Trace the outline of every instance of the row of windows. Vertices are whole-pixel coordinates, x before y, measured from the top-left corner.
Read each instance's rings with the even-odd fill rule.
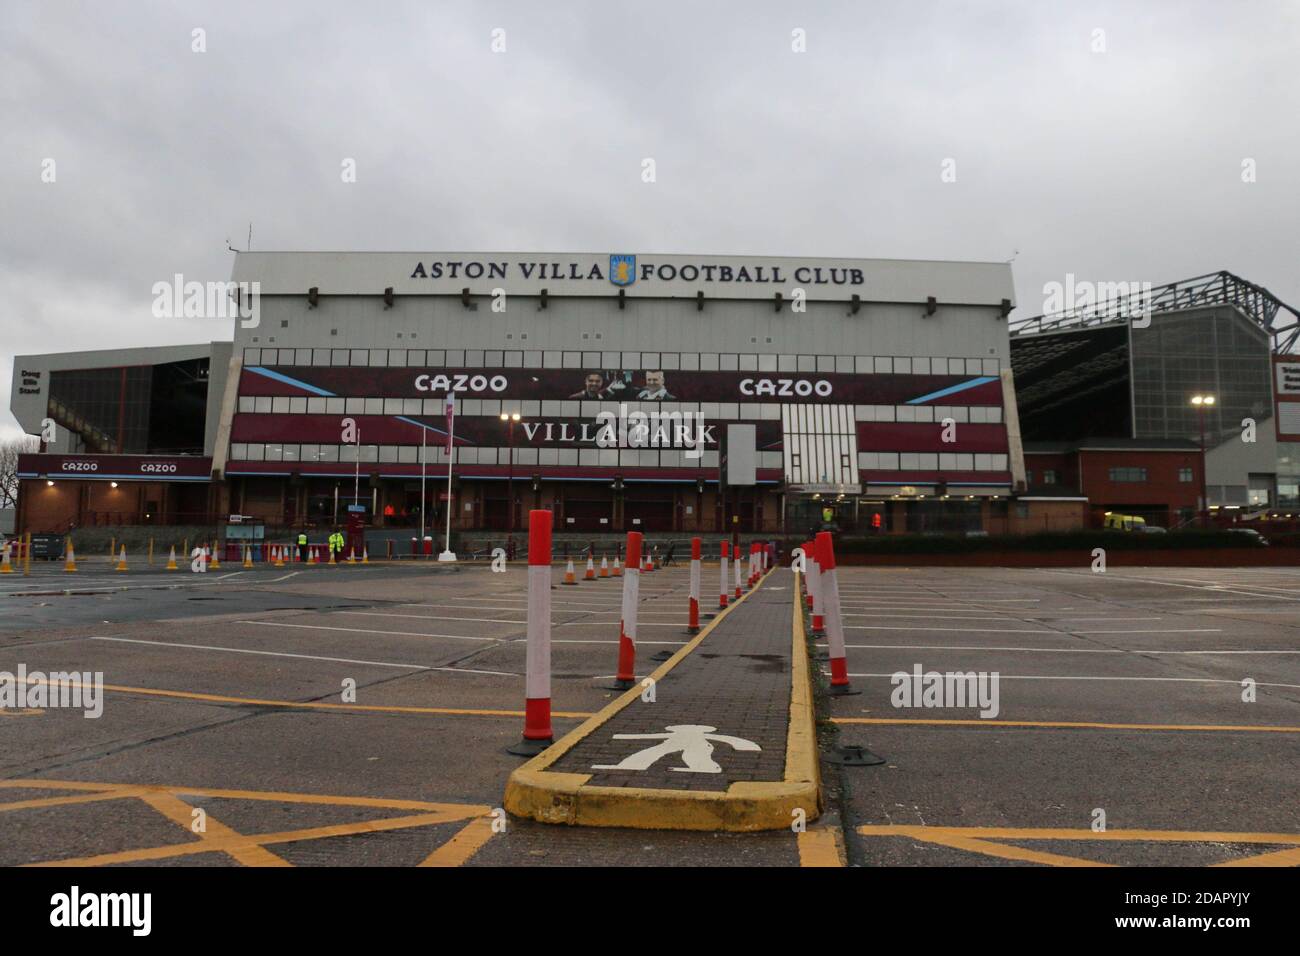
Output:
[[[682,450],[665,449],[519,448],[514,449],[514,463],[518,466],[698,467],[717,468],[717,451],[704,451],[700,458],[687,458]],[[1007,471],[1007,454],[959,453],[859,452],[859,468],[875,470]],[[355,464],[358,460],[358,445],[273,443],[231,443],[231,459],[235,461],[260,461]],[[364,445],[359,446],[360,463],[420,464],[420,446]],[[509,448],[464,446],[457,449],[456,462],[461,465],[484,465],[509,464]],[[756,464],[758,468],[777,469],[783,468],[783,453],[779,451],[758,451]],[[444,446],[437,444],[423,448],[425,465],[447,465],[447,456]]]
[[[704,451],[699,458],[687,458],[684,450],[669,449],[531,448],[517,447],[514,451],[514,465],[519,466],[569,466],[718,468],[717,451]],[[358,460],[358,445],[254,443],[231,443],[231,461],[257,461],[355,464]],[[364,445],[359,447],[361,463],[420,464],[420,446]],[[507,465],[510,461],[510,450],[506,448],[464,446],[456,448],[457,465]],[[448,464],[444,445],[428,445],[424,450],[424,463],[429,466]],[[756,467],[778,469],[782,468],[782,454],[778,451],[758,451]]]
[[[781,420],[781,404],[775,403],[606,402],[578,400],[512,400],[464,398],[458,402],[458,415],[496,417],[503,412],[518,412],[525,418],[593,418],[602,411],[618,414],[622,405],[629,411],[699,413],[707,420]],[[444,413],[444,399],[395,398],[246,396],[239,397],[239,412],[247,414],[319,414],[436,416]],[[996,406],[966,406],[854,405],[856,420],[867,422],[940,422],[949,417],[958,423],[1001,423],[1002,409]]]
[[[1119,483],[1139,483],[1146,482],[1148,478],[1148,468],[1133,466],[1131,467],[1110,467],[1109,472],[1109,481]]]
[[[352,367],[622,369],[705,371],[750,371],[862,374],[998,375],[999,365],[997,358],[900,357],[876,356],[743,354],[737,353],[694,353],[534,350],[456,350],[301,348],[245,348],[244,361],[245,366],[348,366]]]
[[[914,452],[859,452],[859,468],[863,470],[933,470],[956,471],[1008,471],[1008,456],[1004,453],[936,453]]]

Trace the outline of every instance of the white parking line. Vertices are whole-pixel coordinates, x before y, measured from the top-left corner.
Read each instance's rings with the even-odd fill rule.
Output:
[[[1164,650],[1109,648],[1054,648],[1011,646],[933,645],[901,644],[893,645],[845,644],[848,649],[916,650],[997,651],[1043,653],[1108,654],[1157,655],[1291,655],[1300,654],[1300,650]],[[818,642],[819,646],[825,646],[824,642]]]
[[[441,634],[435,634],[420,632],[405,632],[356,628],[333,627],[320,625],[302,624],[295,624],[284,622],[240,620],[235,623],[273,627],[280,627],[364,634],[393,635],[486,642],[497,642],[499,638]]]
[[[844,630],[893,630],[939,632],[976,633],[1037,634],[1075,635],[1142,634],[1221,633],[1222,629],[1212,628],[1123,630],[1089,631],[1039,630],[1015,628],[966,628],[877,625],[845,625]]]
[[[516,673],[485,670],[473,670],[465,668],[441,667],[410,663],[389,662],[332,657],[206,645],[195,645],[182,643],[112,637],[91,636],[90,640],[116,642],[198,650],[300,659],[327,662],[407,669],[421,671],[433,671],[500,676],[517,677],[522,675]]]
[[[1060,675],[1019,675],[999,674],[1000,680],[1095,681],[1144,682],[1164,682],[1210,684],[1226,684],[1240,687],[1242,682],[1238,680],[1203,678],[1148,677],[1122,676]],[[891,673],[850,673],[848,677],[859,678],[892,678],[896,672]],[[1300,689],[1300,685],[1294,684],[1257,682],[1255,686]],[[829,674],[828,669],[823,672]]]
[[[441,615],[422,615],[369,611],[342,610],[331,613],[342,615],[371,616],[425,620],[471,622],[500,623],[518,625],[526,625],[528,620],[520,620],[468,617],[452,617]]]

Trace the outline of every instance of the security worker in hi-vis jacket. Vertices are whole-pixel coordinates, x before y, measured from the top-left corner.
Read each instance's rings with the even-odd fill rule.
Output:
[[[330,535],[328,539],[328,543],[332,559],[336,561],[341,558],[345,542],[343,534],[336,528]]]
[[[297,537],[297,544],[299,555],[299,560],[305,564],[308,560],[308,536],[305,530],[300,531]]]

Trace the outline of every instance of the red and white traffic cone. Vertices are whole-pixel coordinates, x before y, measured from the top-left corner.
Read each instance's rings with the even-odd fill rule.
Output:
[[[622,567],[620,557],[616,555],[613,565],[612,576],[615,577],[622,577]]]
[[[620,628],[617,675],[611,689],[624,690],[635,686],[635,647],[637,627],[637,613],[639,601],[639,569],[641,565],[642,533],[629,531],[627,538],[627,570],[623,580],[622,608]]]
[[[729,588],[728,577],[728,559],[730,547],[728,542],[722,541],[721,546],[720,569],[721,569],[720,580],[720,584],[719,609],[726,609],[728,602],[728,592]]]
[[[595,580],[596,575],[593,556],[589,553],[584,576],[584,580]]]
[[[606,556],[602,555],[602,561],[600,566],[599,577],[602,578],[606,578],[610,577],[609,570],[608,560]]]
[[[821,564],[818,559],[816,542],[808,542],[806,554],[806,583],[812,610],[812,637],[819,639],[825,638],[825,606],[822,585]]]
[[[512,754],[531,757],[543,751],[553,742],[554,736],[551,724],[551,576],[553,513],[548,510],[532,510],[529,514],[528,585],[528,612],[526,634],[526,684],[525,723],[522,741],[507,750]]]
[[[578,585],[577,581],[572,558],[569,558],[566,568],[562,584],[567,585]]]
[[[824,604],[826,631],[831,669],[831,680],[830,693],[836,697],[860,693],[852,688],[848,675],[840,599],[832,537],[830,532],[819,532],[816,537],[815,548],[821,570],[819,590]]]

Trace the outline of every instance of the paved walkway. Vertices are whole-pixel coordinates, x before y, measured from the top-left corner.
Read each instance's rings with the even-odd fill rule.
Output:
[[[511,777],[511,793],[519,797],[518,783],[533,792],[528,800],[514,802],[513,811],[554,822],[657,827],[756,829],[789,824],[791,809],[802,809],[810,820],[816,816],[819,802],[811,701],[803,639],[794,611],[794,574],[780,568],[765,577],[757,588],[713,622],[691,645],[653,674],[653,697],[643,685],[631,691]],[[703,807],[711,804],[718,817],[710,828]]]

